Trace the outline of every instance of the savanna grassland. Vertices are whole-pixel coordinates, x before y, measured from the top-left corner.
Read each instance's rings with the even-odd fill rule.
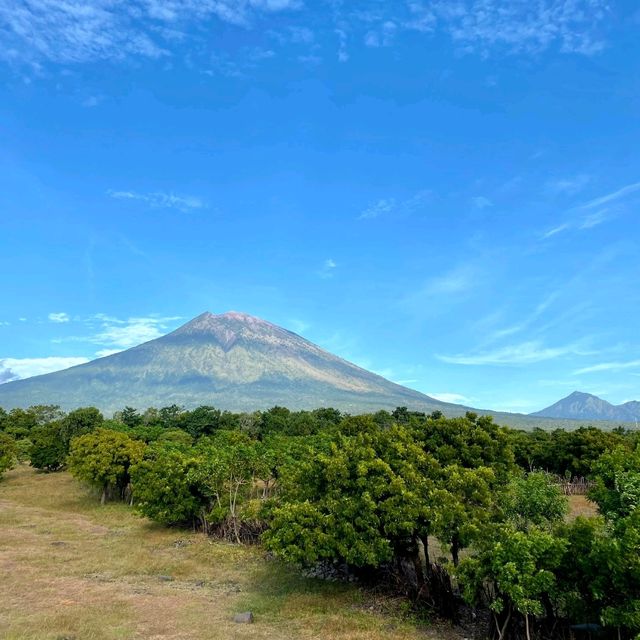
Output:
[[[211,539],[200,533],[163,527],[141,517],[121,502],[101,506],[95,496],[65,472],[46,474],[22,465],[6,474],[0,485],[0,637],[6,640],[62,640],[171,639],[288,638],[366,639],[454,638],[458,636],[449,626],[422,626],[406,612],[401,601],[375,595],[350,584],[337,584],[306,578],[277,561],[267,559],[261,547],[231,544]],[[235,624],[232,619],[235,613],[250,610],[256,615],[254,625]]]

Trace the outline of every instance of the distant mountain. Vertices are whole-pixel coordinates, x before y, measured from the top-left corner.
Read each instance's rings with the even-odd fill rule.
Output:
[[[620,405],[614,405],[592,394],[575,391],[567,397],[540,411],[530,414],[530,416],[563,419],[616,421],[614,422],[629,423],[640,419],[640,401],[630,401]]]
[[[37,404],[58,404],[64,409],[93,405],[108,413],[128,405],[139,408],[176,404],[189,408],[204,404],[235,411],[251,411],[281,405],[296,409],[330,406],[354,413],[406,406],[411,409],[429,411],[440,409],[451,415],[464,414],[464,407],[443,402],[389,381],[327,352],[298,335],[261,319],[237,312],[216,315],[206,312],[169,334],[127,350],[61,371],[0,385],[0,406],[7,408]]]

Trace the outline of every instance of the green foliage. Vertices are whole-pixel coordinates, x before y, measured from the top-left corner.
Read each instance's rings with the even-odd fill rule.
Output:
[[[141,459],[145,448],[144,444],[129,438],[126,434],[98,427],[95,431],[77,437],[72,440],[68,463],[69,471],[76,477],[102,490],[102,502],[111,497],[125,498],[125,493],[130,483],[130,467]]]
[[[16,443],[13,437],[0,431],[0,478],[4,472],[12,468],[16,462],[17,452]]]
[[[30,460],[33,467],[50,472],[58,470],[64,465],[68,451],[67,447],[62,437],[60,423],[54,422],[34,429],[31,434],[31,440],[32,444],[30,452]]]
[[[131,472],[131,480],[137,508],[142,514],[165,525],[192,524],[196,521],[202,525],[205,519],[209,503],[208,497],[200,491],[198,483],[192,475],[203,461],[196,457],[192,450],[183,450],[165,444],[154,444],[147,448],[144,457],[133,466]]]
[[[514,467],[514,459],[507,430],[493,423],[491,416],[479,417],[469,411],[465,417],[449,419],[441,415],[426,419],[414,418],[411,423],[415,425],[416,436],[423,444],[424,448],[430,453],[444,466],[454,464],[467,468],[490,467],[493,471],[498,482],[504,480]]]
[[[568,500],[552,477],[544,472],[533,472],[526,474],[512,476],[501,498],[501,504],[505,517],[515,525],[518,529],[526,531],[533,525],[539,527],[548,527],[563,520],[569,512]]]
[[[434,483],[431,476],[435,475],[437,464],[413,439],[409,430],[399,424],[382,431],[369,415],[346,419],[329,444],[328,450],[302,460],[284,472],[286,479],[282,504],[274,510],[270,527],[264,536],[266,546],[288,561],[310,564],[322,560],[342,561],[358,567],[375,566],[392,558],[396,549],[407,547],[416,536],[428,534],[430,521],[433,517]]]
[[[262,498],[268,497],[273,464],[272,452],[261,443],[251,440],[247,435],[240,432],[224,431],[200,445],[197,450],[201,464],[189,475],[208,497],[210,502],[210,508],[207,518],[207,523],[222,526],[228,523],[233,539],[240,543],[242,506],[249,501],[253,494],[257,482],[261,480],[263,487]]]
[[[515,613],[523,615],[528,627],[529,615],[543,615],[545,601],[556,590],[556,571],[561,562],[566,544],[565,540],[535,526],[530,527],[526,532],[517,529],[510,523],[489,528],[477,543],[477,550],[472,556],[461,561],[458,571],[459,579],[463,587],[463,596],[471,605],[486,602],[495,616],[496,627],[499,637],[503,637]]]
[[[72,438],[88,433],[102,426],[104,421],[104,417],[98,409],[94,407],[85,407],[74,410],[60,421],[60,435],[68,452]]]
[[[492,469],[485,467],[470,469],[455,465],[449,465],[443,471],[441,481],[440,501],[434,525],[434,533],[440,541],[448,545],[450,549],[454,565],[458,564],[460,550],[472,544],[495,515],[496,509],[496,496],[493,490],[495,483],[495,475]]]
[[[510,431],[510,439],[518,465],[529,471],[541,469],[557,475],[573,477],[577,476],[584,477],[591,473],[593,465],[603,453],[618,446],[631,447],[631,439],[628,434],[622,430],[605,431],[592,427],[581,427],[573,431],[566,431],[562,429],[547,431],[537,428],[530,432],[520,431]]]
[[[598,504],[599,509],[607,518],[612,519],[628,516],[640,506],[640,445],[634,451],[630,451],[625,447],[620,446],[611,451],[604,454],[594,465],[594,471],[595,485],[589,494],[591,499]]]

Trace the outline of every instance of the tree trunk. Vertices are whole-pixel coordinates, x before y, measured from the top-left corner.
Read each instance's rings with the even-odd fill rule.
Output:
[[[431,598],[430,581],[431,573],[428,552],[428,540],[422,538],[418,535],[414,535],[414,541],[415,547],[414,564],[417,581],[417,598]]]
[[[454,537],[452,541],[451,547],[450,549],[453,563],[456,568],[459,563],[459,554],[460,546],[458,540]]]
[[[105,506],[104,505],[106,501],[107,496],[108,484],[104,483],[103,488],[101,496],[101,505]]]

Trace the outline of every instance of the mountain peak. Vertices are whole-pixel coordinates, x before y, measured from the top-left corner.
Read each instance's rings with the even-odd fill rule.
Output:
[[[205,311],[180,327],[179,330],[189,327],[204,329],[227,322],[236,322],[248,324],[261,324],[266,325],[270,324],[259,318],[246,313],[233,310],[218,314],[215,314],[209,311]]]
[[[616,406],[592,394],[578,391],[574,392],[550,406],[532,414],[533,416],[566,419],[606,420],[624,422],[631,422],[638,418],[640,413],[640,403],[630,402]]]
[[[237,311],[216,314],[205,311],[169,334],[121,352],[73,368],[34,378],[0,385],[0,405],[12,406],[58,403],[70,408],[91,404],[109,412],[126,405],[140,407],[174,404],[190,407],[206,404],[237,411],[252,411],[276,405],[286,406],[292,409],[331,406],[350,412],[358,412],[403,406],[424,411],[449,407],[460,414],[464,409],[443,403],[418,392],[398,385],[326,351],[299,335],[262,319]]]

